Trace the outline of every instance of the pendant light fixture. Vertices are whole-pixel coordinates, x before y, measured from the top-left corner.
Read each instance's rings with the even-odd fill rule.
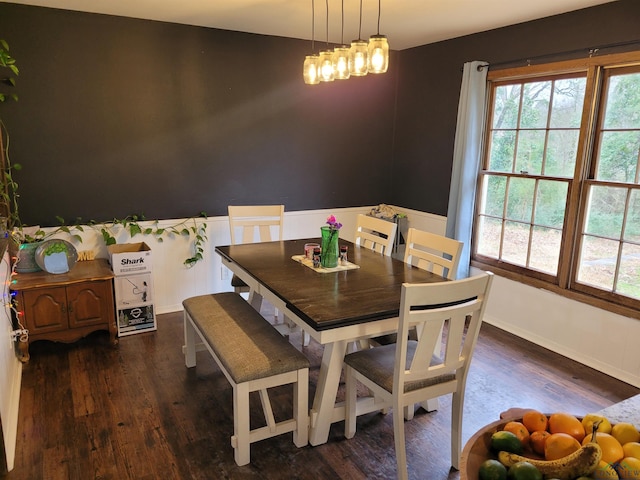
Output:
[[[377,34],[370,37],[368,45],[368,61],[367,68],[369,73],[377,74],[386,72],[388,68],[389,56],[389,47],[386,35],[380,35],[380,22],[381,0],[379,0],[379,5],[377,29]]]
[[[303,65],[303,76],[305,84],[314,85],[320,83],[319,68],[320,63],[319,60],[319,56],[314,53],[315,48],[314,41],[315,20],[314,16],[315,12],[314,0],[312,0],[312,39],[311,37],[312,50],[311,54],[306,56]]]
[[[354,76],[363,76],[367,74],[368,68],[368,43],[361,39],[362,13],[362,0],[360,0],[360,18],[358,39],[352,41],[349,56],[349,62],[350,74]]]
[[[349,47],[344,44],[344,0],[342,0],[341,45],[334,47],[334,53],[333,60],[335,79],[347,79],[350,77],[349,64]]]
[[[329,48],[328,35],[329,11],[328,0],[326,0],[326,49],[320,52],[319,60],[320,62],[320,81],[325,82],[330,82],[334,81],[335,76],[334,76],[333,53]]]

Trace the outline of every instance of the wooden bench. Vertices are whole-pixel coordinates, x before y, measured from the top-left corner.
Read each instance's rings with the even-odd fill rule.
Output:
[[[184,303],[185,365],[190,368],[196,366],[196,351],[207,349],[215,360],[233,388],[234,435],[230,439],[237,465],[247,465],[250,461],[250,443],[293,431],[293,441],[298,448],[307,445],[309,421],[308,386],[309,360],[299,351],[237,293],[218,293],[187,298]],[[275,421],[267,389],[293,383],[293,418],[277,422]],[[267,425],[260,428],[250,429],[249,394],[254,391],[259,391],[265,418]],[[196,333],[202,343],[196,344]]]

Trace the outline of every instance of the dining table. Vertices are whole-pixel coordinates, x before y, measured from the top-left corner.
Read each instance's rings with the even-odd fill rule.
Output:
[[[398,259],[375,252],[340,238],[339,245],[347,247],[347,261],[334,268],[314,268],[311,261],[304,258],[305,244],[321,242],[319,238],[289,240],[222,246],[217,246],[215,250],[221,257],[222,263],[250,287],[249,301],[258,311],[264,298],[324,348],[310,416],[309,440],[311,445],[319,445],[327,442],[331,424],[345,419],[344,402],[336,402],[343,362],[349,344],[397,331],[402,283],[430,283],[446,281],[442,276],[410,265]],[[380,409],[373,398],[364,398],[358,401],[357,415]]]

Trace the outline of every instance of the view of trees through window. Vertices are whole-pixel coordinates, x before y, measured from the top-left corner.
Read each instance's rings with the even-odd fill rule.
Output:
[[[520,272],[557,284],[559,272],[563,268],[570,272],[567,288],[595,289],[640,301],[640,66],[625,67],[556,74],[547,73],[543,76],[504,81],[497,79],[490,84],[490,108],[487,123],[485,155],[479,181],[479,191],[474,240],[474,258]],[[579,191],[580,195],[571,196],[571,190]]]

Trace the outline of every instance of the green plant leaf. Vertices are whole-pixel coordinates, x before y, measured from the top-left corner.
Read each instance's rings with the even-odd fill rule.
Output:
[[[134,223],[131,223],[128,228],[128,229],[130,233],[131,237],[133,237],[138,234],[140,234],[142,233],[142,229],[141,228],[138,224]]]

